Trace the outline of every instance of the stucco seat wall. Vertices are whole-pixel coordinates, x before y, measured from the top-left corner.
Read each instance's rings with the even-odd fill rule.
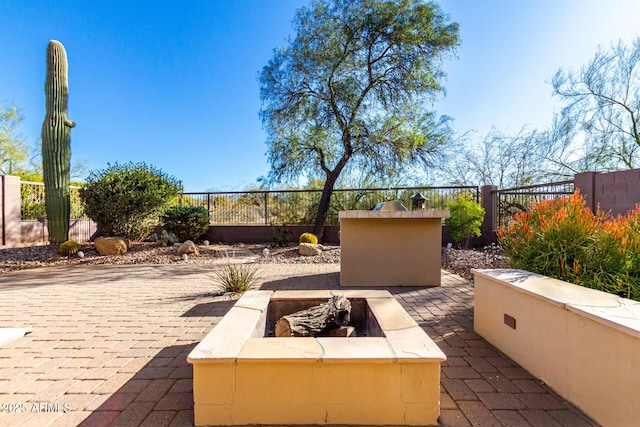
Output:
[[[602,292],[521,270],[496,269],[492,270],[475,270],[474,327],[476,332],[538,378],[544,381],[566,399],[574,403],[595,420],[605,426],[635,426],[640,418],[640,376],[637,371],[640,361],[640,303]]]

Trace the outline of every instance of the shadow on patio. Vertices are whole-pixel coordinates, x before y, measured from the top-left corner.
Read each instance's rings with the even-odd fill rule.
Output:
[[[143,424],[151,426],[169,425],[186,426],[193,425],[192,367],[186,360],[188,354],[195,347],[196,343],[186,345],[178,345],[164,348],[145,365],[128,381],[108,398],[83,421],[78,425],[87,427],[104,426],[137,426]]]

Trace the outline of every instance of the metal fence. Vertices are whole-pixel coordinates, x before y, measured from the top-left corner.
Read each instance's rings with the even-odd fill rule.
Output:
[[[46,218],[45,203],[45,192],[44,183],[38,182],[21,181],[20,186],[21,203],[20,207],[22,220],[37,220],[41,221]],[[76,186],[70,186],[71,219],[86,219],[88,218],[83,209],[79,194],[80,187]]]
[[[247,191],[184,193],[178,198],[178,205],[199,206],[207,208],[211,225],[269,225],[296,224],[305,225],[314,223],[317,210],[323,190],[283,190],[275,191],[266,190],[262,191]],[[326,225],[338,225],[338,212],[344,210],[370,210],[378,203],[391,200],[401,200],[408,209],[412,207],[412,198],[418,191],[425,197],[425,208],[436,209],[445,209],[449,202],[457,199],[460,194],[467,195],[479,203],[479,186],[448,186],[446,187],[409,187],[350,189],[335,189],[332,196]]]
[[[314,224],[322,190],[260,190],[262,191],[194,192],[182,193],[177,200],[178,205],[206,207],[212,225],[265,225],[298,224],[305,225]],[[424,187],[406,187],[351,189],[335,189],[331,199],[326,225],[338,225],[338,212],[344,210],[370,210],[378,203],[391,200],[401,200],[407,208],[411,208],[413,196],[419,192],[424,196],[426,209],[445,209],[448,203],[463,194],[479,202],[479,186],[456,186]],[[44,183],[23,181],[20,186],[21,200],[21,220],[42,220],[46,218],[45,206]],[[79,187],[71,185],[71,219],[87,219],[79,195]]]
[[[529,210],[533,203],[545,200],[555,199],[573,194],[575,189],[573,180],[557,182],[504,189],[498,190],[493,193],[497,195],[497,226],[505,226],[516,213]]]

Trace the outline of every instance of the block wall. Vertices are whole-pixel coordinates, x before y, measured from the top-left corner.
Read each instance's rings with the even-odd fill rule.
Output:
[[[613,215],[623,214],[630,210],[635,208],[636,204],[640,204],[640,169],[628,170],[604,173],[596,172],[586,172],[575,175],[574,181],[576,187],[586,198],[588,206],[593,210],[599,207],[602,211],[609,212]]]

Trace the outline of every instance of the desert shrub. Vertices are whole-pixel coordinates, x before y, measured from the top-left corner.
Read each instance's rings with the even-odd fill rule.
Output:
[[[599,211],[595,213],[586,207],[585,199],[577,191],[573,196],[535,203],[530,211],[516,214],[508,226],[499,229],[498,236],[506,254],[510,257],[512,267],[518,268],[633,299],[640,300],[640,207],[626,215],[611,218]]]
[[[602,214],[595,214],[586,207],[584,200],[578,193],[574,196],[544,201],[534,204],[530,211],[516,214],[507,227],[499,230],[499,236],[501,244],[511,260],[512,266],[524,269],[548,276],[576,283],[581,272],[588,264],[590,246],[596,232],[600,228],[603,221]]]
[[[215,273],[214,279],[216,283],[218,290],[225,293],[242,293],[251,289],[257,285],[258,275],[258,268],[256,264],[250,264],[234,263],[230,260],[227,260]]]
[[[289,245],[289,242],[292,235],[292,232],[287,228],[286,224],[283,224],[283,229],[277,227],[272,223],[271,225],[274,233],[272,247],[285,247]]]
[[[65,256],[70,256],[76,254],[81,249],[81,245],[78,243],[74,241],[70,240],[63,242],[60,246],[58,251],[60,255]]]
[[[160,234],[154,233],[150,236],[150,241],[156,245],[154,246],[163,247],[172,246],[179,241],[178,237],[174,233],[170,233],[163,229]]]
[[[187,240],[197,241],[202,235],[206,233],[209,227],[209,214],[206,208],[198,206],[173,206],[166,210],[162,217],[162,221],[166,230],[170,233],[175,234],[179,240],[183,242]]]
[[[160,216],[172,200],[178,193],[180,189],[179,181],[175,178],[166,174],[160,170],[143,163],[128,163],[123,165],[118,164],[112,165],[103,170],[91,171],[83,188],[80,189],[80,196],[86,213],[95,222],[102,233],[108,236],[122,236],[135,240],[139,240],[147,236],[154,227],[159,224]]]
[[[299,239],[299,243],[303,243],[318,244],[318,240],[317,236],[312,233],[308,232],[305,232],[300,235]]]
[[[448,203],[447,208],[450,212],[450,216],[445,219],[445,224],[449,236],[459,247],[468,248],[470,239],[481,235],[480,228],[484,219],[485,211],[479,204],[472,201],[471,197],[467,195],[459,194],[456,200]]]

